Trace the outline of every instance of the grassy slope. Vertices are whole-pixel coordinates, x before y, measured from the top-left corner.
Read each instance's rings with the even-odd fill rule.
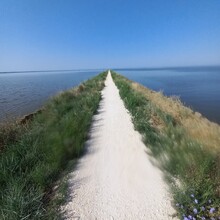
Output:
[[[143,135],[143,139],[146,144],[151,150],[152,154],[160,161],[161,167],[165,172],[173,193],[174,199],[177,204],[177,209],[180,217],[183,218],[182,215],[191,215],[199,219],[203,217],[216,217],[220,216],[220,156],[219,157],[220,149],[220,129],[218,125],[211,123],[206,119],[201,118],[198,114],[194,114],[191,110],[183,106],[180,102],[166,97],[159,93],[154,92],[121,76],[114,73],[113,78],[120,91],[120,94],[126,106],[133,116],[133,121],[136,129]],[[210,214],[210,208],[215,208],[214,212]],[[196,215],[194,212],[198,212]]]
[[[45,209],[45,205],[48,201],[47,193],[58,176],[67,165],[68,161],[78,157],[83,152],[83,146],[93,115],[97,109],[101,96],[100,92],[104,85],[104,80],[107,73],[105,72],[71,90],[61,93],[48,102],[43,111],[39,114],[30,122],[25,125],[18,124],[10,126],[6,126],[0,129],[0,147],[1,151],[0,158],[0,219],[14,220],[19,219],[54,219],[55,217]]]

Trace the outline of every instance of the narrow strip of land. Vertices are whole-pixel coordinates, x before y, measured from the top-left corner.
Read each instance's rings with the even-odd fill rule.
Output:
[[[131,118],[120,97],[119,92],[112,79],[110,71],[109,72],[105,84],[106,85],[102,92],[102,100],[99,107],[98,114],[94,116],[94,120],[90,132],[90,138],[86,145],[87,152],[79,161],[75,170],[71,173],[69,181],[70,189],[70,193],[67,204],[61,208],[65,212],[64,216],[68,219],[101,220],[130,220],[138,219],[161,220],[172,219],[171,215],[174,213],[171,203],[171,199],[164,181],[162,172],[155,166],[151,162],[152,158],[147,154],[145,145],[142,142],[140,134],[134,130]]]

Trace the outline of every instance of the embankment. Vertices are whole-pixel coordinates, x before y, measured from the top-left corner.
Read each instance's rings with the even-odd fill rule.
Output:
[[[168,191],[167,186],[163,178],[163,173],[152,162],[153,158],[147,154],[147,150],[141,139],[141,135],[135,130],[129,113],[125,107],[109,71],[105,84],[106,85],[102,92],[102,98],[97,113],[94,117],[90,132],[90,137],[87,142],[87,149],[86,153],[78,162],[76,168],[69,174],[69,192],[66,203],[61,209],[63,213],[64,219],[97,220],[106,220],[110,219],[125,220],[135,220],[133,219],[144,220],[146,219],[155,220],[161,219],[166,220],[173,220],[172,216],[175,212],[171,203],[172,200]]]
[[[162,94],[150,90],[113,72],[112,76],[120,92],[121,97],[133,117],[133,122],[136,128],[142,135],[146,146],[150,148],[153,155],[157,158],[160,163],[161,168],[167,175],[167,180],[169,181],[180,218],[184,215],[187,216],[192,216],[198,219],[215,217],[216,218],[220,216],[220,126],[210,122],[199,114],[182,105],[180,101],[166,97]]]
[[[108,72],[105,72],[73,89],[58,95],[48,102],[43,111],[33,116],[33,118],[22,124],[5,125],[0,130],[0,219],[57,219],[57,203],[53,201],[52,188],[62,172],[67,168],[69,163],[74,161],[83,152],[83,148],[92,119],[99,105],[101,98],[101,91],[104,87],[104,81]],[[152,155],[157,159],[169,182],[180,218],[184,215],[187,220],[189,215],[199,219],[203,217],[207,219],[213,218],[217,219],[220,215],[219,211],[220,197],[220,127],[204,118],[200,114],[196,113],[182,105],[180,101],[169,98],[148,89],[113,72],[112,76],[126,107],[131,114],[134,126],[142,135],[145,145],[150,148]],[[64,186],[61,193],[61,201],[66,191]],[[125,141],[119,138],[119,142]],[[131,172],[135,166],[131,166]]]
[[[19,219],[56,219],[56,213],[47,208],[51,197],[51,189],[60,174],[67,166],[68,162],[73,160],[79,156],[83,151],[83,147],[87,136],[87,132],[91,123],[92,117],[96,111],[100,101],[101,95],[100,91],[103,89],[105,77],[107,73],[103,73],[83,83],[79,86],[65,92],[63,92],[54,97],[44,106],[44,110],[25,123],[19,123],[11,125],[6,125],[0,129],[0,147],[1,151],[0,158],[0,219],[14,220]]]

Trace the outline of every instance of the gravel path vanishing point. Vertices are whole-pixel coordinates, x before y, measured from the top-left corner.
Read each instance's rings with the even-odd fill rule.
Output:
[[[83,157],[79,159],[78,164],[70,175],[69,180],[69,187],[70,193],[67,203],[61,209],[64,213],[65,219],[89,220],[161,220],[172,219],[172,216],[175,212],[171,205],[171,198],[169,193],[161,171],[150,162],[154,159],[147,154],[147,149],[141,139],[141,135],[134,129],[130,115],[126,109],[120,97],[118,89],[112,79],[110,70],[105,82],[105,87],[102,92],[102,99],[98,110],[98,114],[94,116],[92,125],[90,131],[90,138],[86,144],[87,151]]]

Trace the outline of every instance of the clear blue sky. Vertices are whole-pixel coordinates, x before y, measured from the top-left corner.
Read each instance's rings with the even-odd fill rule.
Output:
[[[198,65],[220,65],[220,0],[105,0],[0,0],[0,71],[27,70],[54,69],[95,68],[130,67],[146,67]]]

